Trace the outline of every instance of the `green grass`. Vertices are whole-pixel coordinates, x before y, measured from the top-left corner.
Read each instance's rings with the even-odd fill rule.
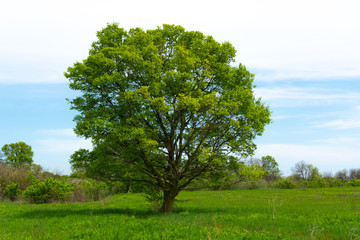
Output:
[[[0,203],[0,239],[158,239],[360,239],[360,190],[354,186],[344,188],[279,190],[281,189],[249,190],[215,191],[183,192],[179,195],[174,214],[152,213],[141,194],[129,194],[119,195],[97,202],[30,205],[32,204],[4,202]]]

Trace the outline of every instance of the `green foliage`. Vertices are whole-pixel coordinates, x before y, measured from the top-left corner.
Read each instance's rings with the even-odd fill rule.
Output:
[[[46,181],[35,183],[35,184],[28,187],[23,193],[23,197],[30,201],[32,203],[47,203],[57,201],[62,201],[68,197],[73,191],[73,184],[67,183],[50,177],[45,180]]]
[[[70,80],[70,88],[81,93],[77,98],[70,100],[71,108],[79,113],[75,118],[76,126],[75,131],[78,135],[93,139],[95,152],[78,152],[72,159],[74,168],[81,171],[85,165],[86,173],[93,172],[107,179],[111,176],[117,180],[145,183],[170,194],[173,198],[195,179],[203,178],[214,172],[222,172],[227,174],[226,168],[233,162],[239,162],[241,157],[245,157],[253,153],[256,147],[253,140],[263,133],[265,125],[270,123],[270,110],[253,94],[253,84],[254,76],[242,65],[232,66],[236,51],[230,43],[218,43],[210,36],[206,36],[200,32],[186,31],[182,26],[164,25],[154,30],[145,31],[139,28],[126,31],[115,24],[111,24],[97,33],[98,40],[93,43],[87,59],[68,68],[64,76]],[[230,153],[240,158],[229,157]]]
[[[164,199],[163,193],[158,190],[151,188],[147,188],[144,192],[144,196],[147,202],[148,207],[152,212],[156,212],[155,213],[160,211],[163,203],[163,199]]]
[[[91,151],[84,149],[80,149],[70,156],[70,163],[72,167],[73,172],[73,176],[75,176],[90,179],[88,178],[95,179],[101,181],[112,181],[116,182],[120,179],[126,185],[136,185],[136,183],[130,183],[131,178],[130,177],[133,171],[133,170],[127,168],[120,164],[119,163],[118,159],[114,156],[114,152],[111,150],[117,148],[116,143],[108,140],[94,146],[93,150]]]
[[[32,184],[31,177],[29,173],[30,168],[27,166],[15,167],[11,165],[4,163],[0,163],[0,195],[2,194],[5,189],[6,186],[15,183],[19,184],[19,186],[21,190],[25,190],[26,188]]]
[[[266,180],[268,181],[275,180],[280,177],[280,173],[279,166],[274,157],[267,155],[268,156],[263,156],[261,159],[261,167],[265,169],[267,172]]]
[[[89,181],[85,188],[87,193],[88,198],[94,201],[97,201],[112,194],[110,187],[106,182],[101,181],[97,181],[89,179],[88,181]]]
[[[354,179],[350,179],[348,182],[349,185],[352,186],[360,186],[360,179],[358,179],[352,178]]]
[[[30,165],[34,162],[32,158],[34,153],[33,152],[31,146],[30,146],[23,142],[16,142],[18,143],[5,144],[1,149],[3,153],[4,157],[4,162],[10,164],[15,167],[19,167],[25,165]]]
[[[193,182],[193,184],[190,184],[188,190],[195,189],[202,189],[206,188],[216,190],[222,190],[231,189],[237,184],[241,182],[246,182],[247,186],[250,183],[256,184],[257,180],[261,179],[265,174],[266,176],[266,171],[262,168],[257,165],[252,165],[246,164],[242,162],[237,162],[237,159],[234,159],[234,161],[229,161],[228,165],[227,165],[222,169],[217,169],[209,173],[202,178]]]
[[[304,185],[310,188],[323,188],[327,186],[327,182],[326,179],[322,178],[322,176],[320,175],[315,175],[315,176],[308,180],[305,180],[303,181]]]
[[[330,178],[326,179],[327,183],[329,187],[337,187],[344,186],[346,184],[346,180],[344,179],[339,179],[335,177]]]
[[[330,240],[341,239],[357,239],[360,234],[359,221],[359,189],[355,187],[343,187],[339,188],[303,189],[288,190],[284,189],[239,190],[225,191],[196,191],[188,192],[184,191],[179,194],[173,214],[159,214],[150,210],[142,194],[122,194],[110,197],[105,201],[96,202],[38,205],[32,205],[20,203],[0,202],[1,230],[1,236],[5,239],[84,239],[88,240],[117,239],[178,239],[195,240],[202,239],[261,240],[265,239],[278,240],[322,239]]]
[[[258,165],[247,165],[243,163],[241,163],[238,169],[238,174],[242,180],[256,180],[260,179],[267,174],[267,171],[263,168]]]
[[[89,171],[89,166],[90,164],[93,160],[93,156],[89,150],[85,149],[80,149],[78,150],[70,156],[70,162],[72,170],[73,170],[73,174],[82,174],[87,175],[85,174],[92,171]]]
[[[15,201],[19,196],[21,192],[21,190],[18,183],[14,183],[7,185],[7,186],[3,192],[4,195],[12,201]]]
[[[77,202],[96,201],[101,200],[109,196],[125,192],[126,186],[122,182],[116,181],[98,181],[90,179],[91,178],[81,179],[71,178],[66,181],[74,185],[74,191],[69,198],[69,201],[73,202]]]
[[[0,198],[4,198],[3,192],[7,186],[13,183],[18,184],[21,191],[24,191],[27,187],[45,179],[49,177],[59,177],[51,173],[42,170],[41,166],[34,164],[30,165],[23,165],[15,167],[11,164],[6,163],[2,162],[0,165]]]
[[[311,164],[309,165],[311,170],[310,177],[310,179],[320,178],[322,177],[320,173],[319,174],[319,170],[318,168],[313,166]]]
[[[276,179],[280,177],[280,171],[278,165],[278,164],[275,159],[271,156],[268,155],[266,156],[261,157],[261,159],[253,158],[251,158],[247,161],[249,165],[257,165],[262,168],[264,172],[263,177],[265,180],[270,181],[276,180]]]
[[[293,181],[289,179],[284,179],[280,181],[279,180],[278,186],[279,188],[284,189],[291,189],[295,188],[295,185]]]
[[[247,189],[251,189],[250,190],[254,189],[258,189],[260,188],[259,183],[258,181],[253,180],[251,181],[247,181],[246,183]]]

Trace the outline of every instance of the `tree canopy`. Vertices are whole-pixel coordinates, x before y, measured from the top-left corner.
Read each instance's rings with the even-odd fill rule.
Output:
[[[81,93],[78,97],[69,100],[72,109],[77,111],[75,132],[81,136],[92,139],[94,145],[101,145],[105,142],[110,143],[108,148],[113,159],[113,166],[121,166],[126,180],[145,182],[164,193],[163,213],[172,211],[174,197],[192,181],[219,169],[230,168],[242,168],[241,158],[252,154],[256,147],[253,140],[263,133],[265,125],[271,122],[269,107],[254,96],[253,89],[254,76],[241,64],[233,66],[236,51],[229,42],[220,43],[198,31],[187,31],[181,26],[168,25],[145,31],[139,28],[124,30],[116,24],[110,24],[97,33],[97,40],[92,45],[87,58],[81,62],[77,62],[64,73],[70,82],[69,87]]]
[[[262,156],[261,159],[255,158],[253,158],[249,159],[248,163],[251,165],[257,164],[260,167],[265,171],[266,171],[266,173],[264,177],[267,181],[270,181],[280,177],[280,171],[278,166],[279,166],[274,157],[267,155],[268,156]]]
[[[34,162],[32,158],[34,153],[33,152],[31,146],[28,145],[24,142],[16,142],[18,143],[5,144],[2,148],[2,158],[0,155],[0,159],[4,158],[1,160],[16,167],[22,166],[25,165],[30,165]]]

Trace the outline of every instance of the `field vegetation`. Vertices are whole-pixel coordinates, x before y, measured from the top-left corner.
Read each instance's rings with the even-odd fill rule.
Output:
[[[270,155],[260,159],[250,159],[246,164],[260,168],[265,175],[250,179],[244,179],[233,184],[238,175],[229,175],[229,178],[221,178],[214,174],[206,178],[192,182],[185,191],[180,193],[175,203],[173,213],[160,213],[163,199],[162,192],[152,192],[143,185],[131,185],[127,182],[95,180],[86,176],[85,172],[75,171],[71,176],[63,176],[45,171],[37,164],[15,164],[4,161],[0,163],[0,239],[214,239],[360,239],[360,169],[341,170],[334,175],[328,173],[320,174],[317,168],[303,162],[296,163],[291,176],[281,177],[276,161]]]
[[[168,25],[145,31],[137,27],[128,31],[115,24],[110,24],[97,33],[97,40],[91,46],[88,57],[68,68],[65,76],[69,81],[69,87],[78,93],[76,98],[68,100],[72,110],[77,110],[74,132],[78,135],[92,140],[93,150],[80,149],[71,156],[72,173],[68,177],[44,171],[41,166],[34,164],[32,147],[23,142],[5,144],[0,152],[0,239],[258,239],[360,239],[360,169],[342,170],[333,175],[329,173],[320,173],[318,168],[303,161],[296,163],[291,176],[282,177],[277,161],[271,156],[264,156],[259,159],[250,158],[254,153],[256,146],[253,140],[264,132],[265,126],[271,122],[269,106],[256,97],[253,90],[254,75],[249,72],[244,65],[234,66],[236,49],[228,42],[220,43],[200,32],[186,31],[182,26]]]
[[[118,194],[98,201],[92,201],[84,203],[72,203],[30,204],[23,202],[0,202],[0,234],[3,239],[360,239],[360,191],[358,187],[337,187],[339,188],[305,189],[266,189],[244,190],[204,191],[189,191],[180,193],[174,208],[174,213],[166,214],[155,212],[156,202],[148,203],[141,193]]]

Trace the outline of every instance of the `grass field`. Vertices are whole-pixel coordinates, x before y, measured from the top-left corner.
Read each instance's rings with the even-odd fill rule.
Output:
[[[114,196],[98,202],[31,205],[26,203],[0,202],[0,238],[10,240],[17,239],[360,239],[360,189],[355,187],[342,188],[281,190],[277,189],[181,192],[176,203],[175,212],[171,214],[154,213],[144,199],[141,194],[126,194]]]

